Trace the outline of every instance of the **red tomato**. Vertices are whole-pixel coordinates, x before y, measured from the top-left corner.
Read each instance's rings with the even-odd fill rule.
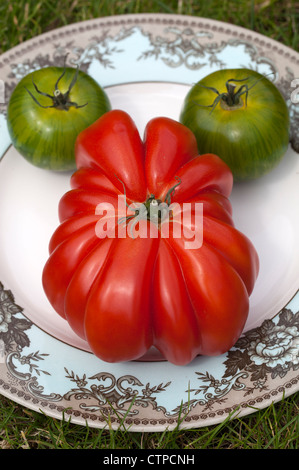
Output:
[[[211,153],[199,156],[194,134],[180,123],[165,117],[154,118],[147,124],[143,142],[134,123],[126,112],[114,110],[107,113],[78,136],[76,146],[77,171],[71,176],[71,189],[61,199],[59,206],[60,224],[52,236],[49,247],[50,255],[43,272],[43,286],[50,302],[59,314],[66,319],[77,334],[86,340],[96,356],[107,362],[127,361],[140,358],[154,345],[168,361],[180,365],[189,363],[198,355],[219,355],[230,349],[241,335],[249,311],[249,298],[255,283],[259,266],[256,250],[248,238],[234,227],[229,198],[233,183],[232,172],[221,159]],[[203,216],[199,216],[198,208],[203,208]]]

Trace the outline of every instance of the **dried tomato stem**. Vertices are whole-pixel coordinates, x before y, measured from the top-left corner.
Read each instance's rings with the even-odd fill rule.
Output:
[[[82,104],[84,105],[79,105],[75,102],[69,100],[69,95],[78,78],[79,66],[77,66],[76,71],[69,86],[67,92],[63,93],[59,90],[58,85],[60,81],[65,74],[66,70],[66,55],[64,63],[64,68],[62,74],[58,78],[55,84],[55,89],[53,95],[43,92],[39,90],[32,77],[32,83],[37,93],[43,96],[46,96],[52,100],[52,105],[42,105],[32,93],[32,92],[25,87],[25,88],[37,105],[43,108],[54,108],[67,111],[71,108],[69,107],[81,108],[87,105],[88,103]]]
[[[254,82],[250,87],[246,83],[237,89],[237,86],[235,82],[245,82],[249,77],[242,79],[236,79],[232,78],[226,81],[226,92],[221,93],[215,88],[203,85],[204,84],[199,83],[196,85],[210,90],[217,94],[217,96],[211,105],[201,105],[194,101],[192,102],[196,105],[202,107],[211,107],[211,113],[220,102],[222,108],[228,110],[238,109],[244,106],[241,96],[245,94],[245,107],[247,106],[247,102],[249,90],[255,86],[258,82],[264,78],[264,76]]]

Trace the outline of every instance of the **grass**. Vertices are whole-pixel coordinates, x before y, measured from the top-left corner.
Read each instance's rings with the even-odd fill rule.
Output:
[[[191,15],[212,18],[249,28],[283,43],[297,50],[299,46],[299,5],[297,0],[255,0],[211,0],[207,1],[189,0],[121,0],[117,1],[105,0],[76,0],[70,1],[56,0],[12,0],[0,2],[0,53],[5,51],[25,40],[42,33],[64,25],[97,17],[112,15],[142,13],[163,13]]]
[[[246,418],[235,418],[213,426],[187,430],[176,429],[170,432],[166,430],[161,433],[131,433],[123,429],[113,431],[92,428],[85,426],[74,425],[68,419],[59,420],[48,417],[41,413],[26,409],[6,398],[2,398],[0,404],[0,449],[79,449],[160,450],[236,449],[298,449],[299,444],[298,393],[290,397],[270,406],[263,410],[255,411]]]
[[[239,419],[227,420],[218,425],[185,431],[179,428],[171,432],[165,431],[161,433],[131,433],[121,429],[116,431],[91,428],[72,424],[67,420],[57,420],[23,407],[8,399],[0,396],[0,449],[150,449],[154,450],[179,449],[298,449],[299,439],[299,415],[298,411],[299,393],[297,393],[263,410],[254,410],[251,415]],[[0,2],[0,54],[16,45],[41,33],[72,23],[102,16],[141,13],[167,13],[199,16],[212,18],[248,28],[281,42],[295,50],[299,50],[299,4],[294,0],[281,1],[277,0],[212,0],[208,1],[188,0],[75,0],[71,1],[53,0],[13,0]]]

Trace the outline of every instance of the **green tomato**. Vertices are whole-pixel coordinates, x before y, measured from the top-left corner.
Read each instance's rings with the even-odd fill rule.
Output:
[[[20,154],[34,165],[46,169],[58,171],[72,170],[76,168],[74,149],[76,139],[79,133],[90,125],[111,108],[110,102],[105,92],[95,80],[85,73],[77,69],[65,67],[46,67],[28,74],[18,83],[12,94],[8,105],[7,116],[7,126],[13,144]]]
[[[222,69],[207,76],[192,87],[185,99],[179,120],[192,130],[197,140],[199,153],[215,153],[226,162],[231,169],[235,180],[244,180],[257,178],[267,173],[277,165],[284,155],[288,147],[289,139],[289,115],[287,106],[281,94],[275,85],[265,77],[255,71],[246,69]]]

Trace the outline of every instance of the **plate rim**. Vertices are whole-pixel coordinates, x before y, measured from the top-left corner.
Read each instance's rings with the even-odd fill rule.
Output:
[[[299,65],[299,53],[291,48],[261,34],[239,26],[212,19],[186,15],[147,13],[107,16],[83,21],[63,26],[54,30],[40,34],[14,47],[0,55],[0,70],[8,63],[20,58],[31,50],[39,47],[44,44],[47,39],[52,42],[58,38],[65,38],[69,35],[89,30],[91,32],[96,29],[107,26],[107,24],[122,26],[141,26],[152,22],[156,24],[159,23],[165,26],[173,23],[178,26],[190,26],[206,28],[211,25],[211,31],[217,32],[221,29],[224,34],[230,35],[233,30],[239,34],[234,37],[249,41],[255,38],[257,43],[264,47],[274,49],[277,53],[290,58],[290,61],[294,57],[297,65]],[[275,390],[274,399],[271,394],[272,390],[261,397],[263,404],[262,408],[268,407],[271,403],[280,401],[283,396],[287,397],[299,390],[299,376],[294,376],[282,386],[281,385]],[[18,396],[18,402],[14,396],[14,386],[4,389],[0,373],[0,393],[26,407],[30,407],[28,402],[25,399]],[[200,425],[191,418],[185,422],[182,427],[186,429],[219,423],[219,416],[213,419],[209,417],[209,423],[202,422]],[[165,423],[159,428],[155,425],[148,425],[144,428],[131,426],[130,431],[144,431],[148,432],[165,430]],[[66,413],[75,424],[85,424],[85,420],[81,417]],[[242,417],[252,413],[251,407],[246,406],[236,416]],[[61,412],[54,411],[48,409],[48,415],[57,418],[61,418]],[[33,398],[31,408],[40,411],[40,403],[34,403]],[[92,426],[99,427],[92,419],[88,424]],[[176,426],[176,423],[170,423],[169,428]],[[7,149],[0,157],[1,159],[9,149]],[[8,388],[10,391],[10,396],[6,395]],[[278,311],[275,317],[281,313]],[[140,21],[136,21],[140,17]],[[68,347],[72,347],[66,343]],[[297,292],[294,297],[299,293]]]
[[[112,25],[110,26],[125,25],[135,25],[148,23],[163,24],[165,25],[174,23],[181,26],[195,26],[210,29],[215,32],[221,32],[228,35],[233,31],[239,32],[239,39],[253,40],[252,38],[261,45],[275,50],[281,55],[285,55],[288,59],[290,54],[294,55],[297,64],[299,65],[299,52],[292,48],[260,33],[235,24],[225,22],[211,18],[199,17],[190,15],[186,15],[166,13],[134,13],[132,14],[126,14],[106,16],[80,21],[70,24],[61,26],[51,31],[44,32],[21,43],[0,54],[0,59],[5,59],[10,61],[26,53],[37,46],[43,44],[46,39],[56,40],[58,37],[62,37],[86,30],[100,29],[103,26]],[[0,69],[5,65],[0,60]],[[142,21],[137,21],[139,17]]]

